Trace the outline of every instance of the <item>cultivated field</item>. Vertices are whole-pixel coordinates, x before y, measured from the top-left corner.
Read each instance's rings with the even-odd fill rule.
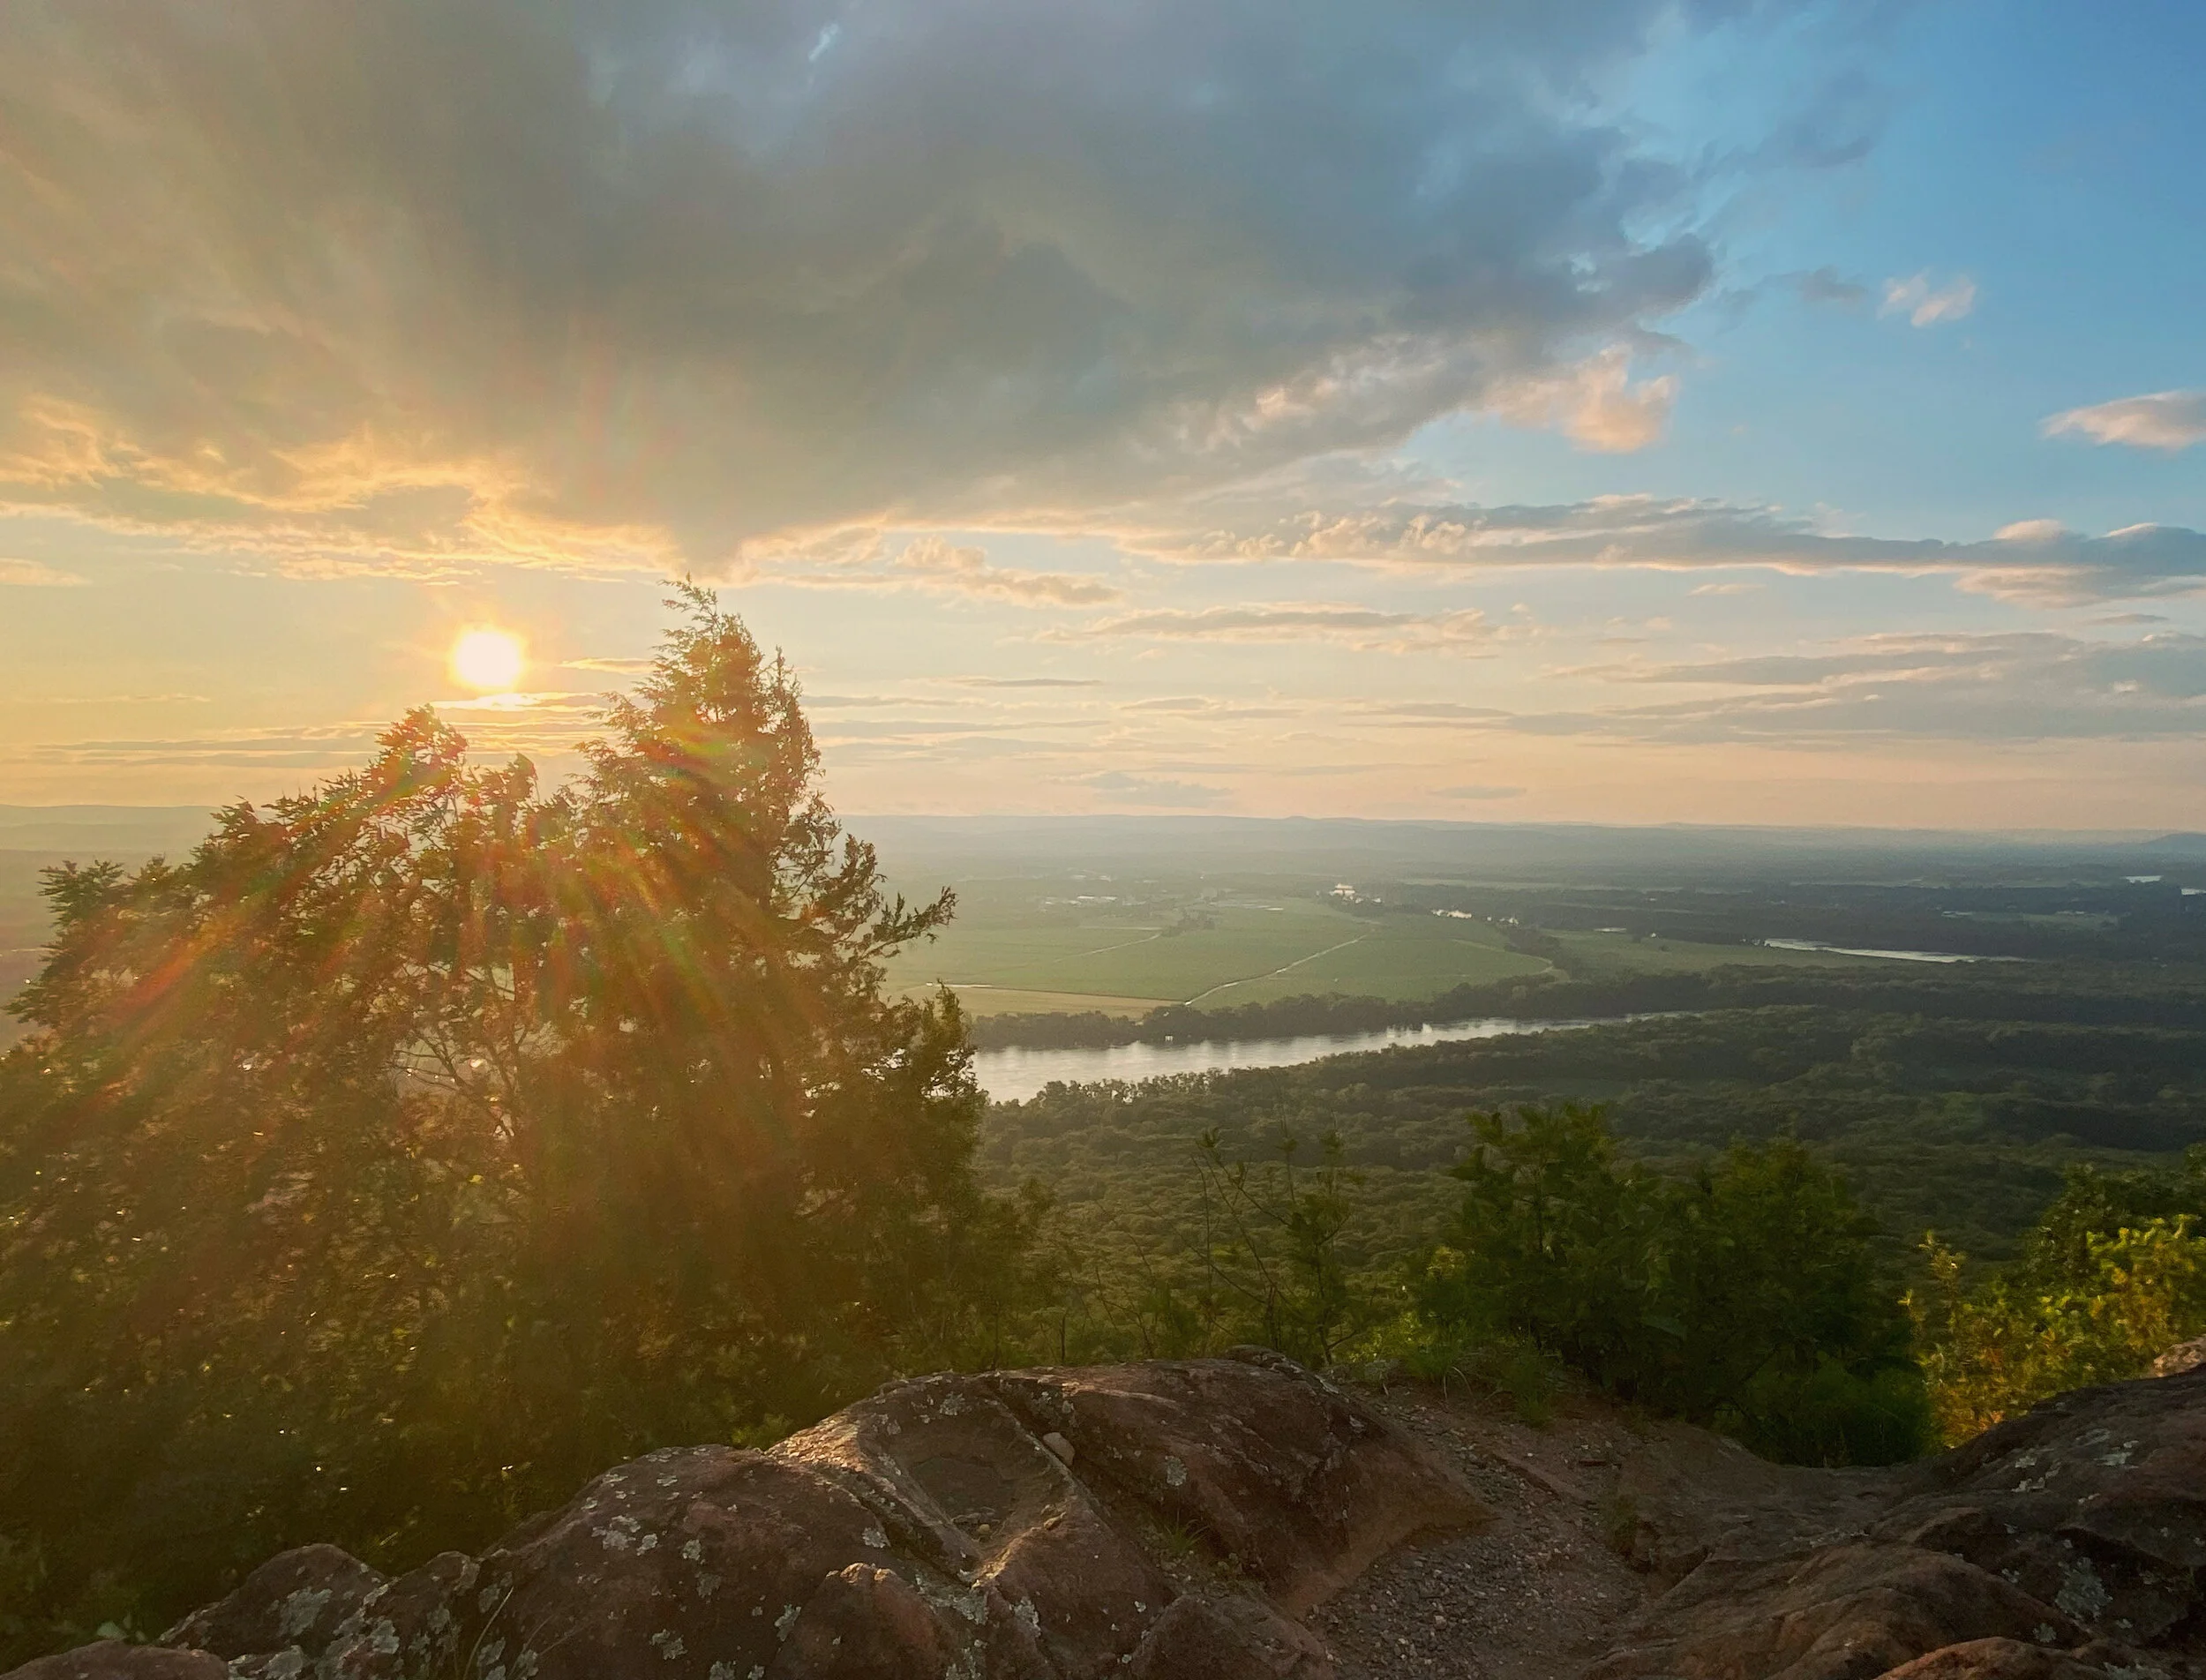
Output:
[[[1600,979],[1631,974],[1689,972],[1721,966],[1743,965],[1775,967],[1895,966],[1892,959],[1850,956],[1831,951],[1797,951],[1746,943],[1712,944],[1664,938],[1654,939],[1608,933],[1557,932],[1549,935],[1562,949],[1561,964],[1576,979]]]
[[[889,964],[891,983],[907,990],[945,981],[977,1012],[1100,1010],[1130,1014],[1166,1002],[1196,1002],[1212,1009],[1306,994],[1336,993],[1408,1000],[1545,969],[1544,960],[1506,950],[1495,929],[1483,923],[1414,914],[1362,917],[1309,896],[1279,896],[1132,906],[1070,906],[970,900],[940,940],[901,955]]]

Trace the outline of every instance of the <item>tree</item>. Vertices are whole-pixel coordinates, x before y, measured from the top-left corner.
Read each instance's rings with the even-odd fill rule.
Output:
[[[817,791],[819,761],[792,676],[702,590],[683,588],[680,619],[633,699],[614,700],[577,781],[546,793],[528,761],[476,769],[460,736],[424,709],[391,729],[367,768],[266,807],[236,805],[182,864],[64,866],[49,882],[57,929],[47,966],[13,1006],[34,1031],[0,1066],[0,1427],[16,1448],[0,1474],[0,1541],[41,1561],[54,1615],[136,1595],[156,1617],[213,1591],[223,1572],[304,1539],[334,1539],[389,1563],[484,1535],[617,1459],[664,1443],[726,1438],[820,1414],[898,1369],[979,1357],[1017,1294],[1032,1211],[983,1195],[971,1167],[979,1099],[955,999],[905,1002],[883,993],[879,959],[946,920],[950,895],[916,906],[888,893],[873,849],[844,835]]]
[[[1920,1444],[1925,1416],[1904,1312],[1873,1263],[1873,1229],[1841,1178],[1794,1139],[1732,1148],[1690,1179],[1668,1178],[1619,1161],[1600,1109],[1572,1105],[1471,1116],[1475,1148],[1452,1172],[1467,1188],[1453,1232],[1426,1267],[1416,1293],[1420,1310],[1431,1324],[1524,1338],[1628,1399],[1730,1431],[1772,1455],[1801,1462],[1886,1461],[1910,1455]]]

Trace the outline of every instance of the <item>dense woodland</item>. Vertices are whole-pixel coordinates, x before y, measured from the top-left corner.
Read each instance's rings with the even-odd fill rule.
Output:
[[[1135,1017],[1095,1012],[995,1015],[974,1021],[971,1034],[979,1047],[1099,1047],[1119,1044],[1354,1033],[1391,1027],[1495,1017],[1548,1021],[1797,1004],[1952,1019],[2109,1025],[2192,1025],[2206,1016],[2206,959],[2119,961],[2079,956],[1995,964],[1948,966],[1894,963],[1872,967],[1776,969],[1722,964],[1668,972],[1560,973],[1450,990],[1415,1002],[1317,994],[1216,1009],[1173,1005]],[[1576,957],[1541,929],[1512,928],[1512,945],[1573,963]],[[2177,898],[2187,921],[2206,897]]]
[[[486,769],[427,711],[403,719],[364,769],[266,808],[238,805],[181,861],[63,866],[49,879],[54,942],[14,1008],[27,1033],[0,1061],[0,1663],[100,1632],[149,1635],[281,1547],[327,1539],[387,1567],[486,1540],[610,1463],[664,1444],[770,1441],[899,1374],[948,1367],[1209,1351],[1254,1339],[1352,1376],[1473,1384],[1536,1418],[1561,1373],[1805,1462],[1904,1459],[2067,1384],[2135,1374],[2166,1342],[2206,1327],[2206,1039],[2197,972],[2155,956],[1923,979],[1727,972],[1527,988],[1559,1016],[1689,1009],[1625,1024],[1141,1086],[1054,1087],[1028,1104],[986,1106],[956,999],[897,1000],[879,964],[953,912],[949,896],[907,904],[817,797],[817,756],[790,675],[705,595],[688,591],[650,677],[609,710],[583,778],[547,792],[525,761]]]
[[[1734,1141],[1797,1136],[1843,1167],[1896,1250],[1932,1228],[1985,1259],[2006,1257],[2078,1160],[2118,1169],[2161,1163],[2206,1140],[2206,1026],[2122,1025],[1925,1016],[1799,1004],[1678,1015],[1580,1029],[1384,1051],[1295,1066],[1117,1086],[1054,1086],[1030,1102],[997,1106],[985,1128],[982,1161],[1003,1182],[1037,1178],[1067,1202],[1092,1203],[1138,1223],[1186,1200],[1191,1141],[1213,1131],[1236,1158],[1262,1159],[1282,1136],[1339,1138],[1345,1162],[1362,1174],[1375,1256],[1391,1256],[1422,1239],[1451,1194],[1434,1176],[1462,1154],[1469,1111],[1555,1101],[1601,1102],[1632,1157],[1681,1170]],[[2139,1013],[2160,1015],[2166,1000],[2148,1000]]]

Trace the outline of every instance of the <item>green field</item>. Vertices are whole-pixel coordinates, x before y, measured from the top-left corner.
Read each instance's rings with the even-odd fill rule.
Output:
[[[1563,949],[1560,964],[1576,979],[1598,979],[1644,973],[1679,973],[1733,965],[1763,967],[1910,966],[1888,958],[1857,956],[1826,951],[1798,951],[1745,943],[1712,944],[1663,938],[1634,937],[1627,934],[1560,932],[1548,935]]]
[[[1197,1002],[1214,1008],[1308,994],[1337,993],[1402,1000],[1429,997],[1459,984],[1480,984],[1546,969],[1545,960],[1509,951],[1488,924],[1423,915],[1356,916],[1314,898],[1281,896],[1143,906],[1044,907],[1011,903],[970,903],[938,940],[900,955],[889,965],[890,984],[906,991],[947,982],[977,1011],[1100,1009],[1125,1013],[1166,1002]]]

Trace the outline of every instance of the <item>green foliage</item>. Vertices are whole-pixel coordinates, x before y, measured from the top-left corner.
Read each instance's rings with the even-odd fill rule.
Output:
[[[1317,1369],[1329,1368],[1376,1316],[1369,1288],[1343,1254],[1341,1240],[1351,1216],[1350,1195],[1359,1181],[1343,1168],[1341,1140],[1330,1133],[1320,1141],[1320,1162],[1310,1171],[1298,1171],[1299,1140],[1288,1133],[1279,1140],[1276,1173],[1252,1172],[1249,1162],[1227,1160],[1216,1134],[1206,1134],[1196,1146],[1205,1234],[1203,1251],[1206,1301],[1236,1302],[1252,1339]]]
[[[1523,1339],[1454,1319],[1437,1319],[1412,1309],[1377,1325],[1356,1344],[1350,1375],[1381,1384],[1398,1373],[1450,1391],[1459,1387],[1508,1401],[1519,1421],[1542,1428],[1551,1420],[1559,1371],[1553,1359]]]
[[[1041,1178],[1066,1206],[1107,1205],[1132,1232],[1182,1228],[1194,1196],[1183,1163],[1190,1141],[1214,1129],[1229,1155],[1259,1159],[1281,1131],[1341,1136],[1345,1164],[1364,1175],[1362,1214],[1343,1239],[1373,1262],[1392,1261],[1438,1239],[1455,1202],[1441,1173],[1460,1155],[1465,1110],[1574,1101],[1602,1103],[1625,1156],[1683,1174],[1733,1141],[1797,1136],[1843,1171],[1887,1233],[1882,1249],[1895,1265],[1912,1260],[1910,1235],[1933,1225],[1975,1256],[2004,1260],[2061,1187],[2063,1168],[2082,1159],[2113,1168],[2146,1166],[2206,1136],[2206,1032],[2190,1028],[2061,1025],[2012,1020],[1937,1020],[1816,1007],[1784,1007],[1639,1020],[1591,1028],[1467,1041],[1132,1086],[1057,1086],[1023,1104],[994,1106],[983,1127],[982,1168],[999,1183]]]
[[[1965,1283],[1965,1256],[1931,1236],[1924,1241],[1929,1281],[1910,1298],[1940,1438],[1956,1444],[2045,1399],[2075,1387],[2141,1376],[2166,1348],[2206,1330],[2206,1149],[2194,1149],[2179,1172],[2073,1173],[2062,1196],[2046,1210],[2014,1266],[1971,1287]]]
[[[1037,1353],[1068,1361],[1123,1357],[1182,1357],[1217,1353],[1241,1342],[1268,1346],[1320,1369],[1335,1364],[1392,1308],[1345,1232],[1360,1213],[1360,1176],[1343,1167],[1339,1139],[1321,1138],[1314,1161],[1304,1161],[1302,1143],[1287,1133],[1255,1160],[1228,1154],[1215,1136],[1198,1138],[1158,1188],[1185,1191],[1179,1220],[1129,1217],[1092,1207],[1050,1210],[1045,1222],[1047,1268],[1056,1303]]]
[[[1878,1274],[1869,1222],[1837,1174],[1794,1139],[1734,1148],[1688,1179],[1669,1177],[1622,1163],[1599,1109],[1566,1105],[1473,1116],[1475,1148],[1453,1173],[1467,1186],[1457,1225],[1417,1284],[1417,1310],[1437,1324],[1480,1327],[1525,1337],[1627,1399],[1727,1430],[1775,1457],[1825,1463],[1893,1461],[1918,1450],[1924,1415],[1909,1356],[1907,1321]]]
[[[0,1068],[0,1568],[36,1571],[26,1622],[77,1622],[107,1570],[149,1626],[219,1590],[226,1576],[287,1544],[331,1539],[387,1564],[482,1540],[609,1464],[657,1444],[779,1431],[898,1371],[992,1358],[1023,1319],[1037,1205],[983,1194],[970,1170],[980,1104],[955,1001],[898,1002],[882,990],[881,957],[941,925],[951,907],[887,896],[872,849],[844,837],[815,790],[818,760],[790,672],[695,589],[635,699],[612,702],[583,778],[546,795],[528,762],[471,768],[461,739],[424,709],[391,729],[368,768],[267,807],[234,806],[184,862],[55,870],[51,956],[13,1007],[33,1031]]]

